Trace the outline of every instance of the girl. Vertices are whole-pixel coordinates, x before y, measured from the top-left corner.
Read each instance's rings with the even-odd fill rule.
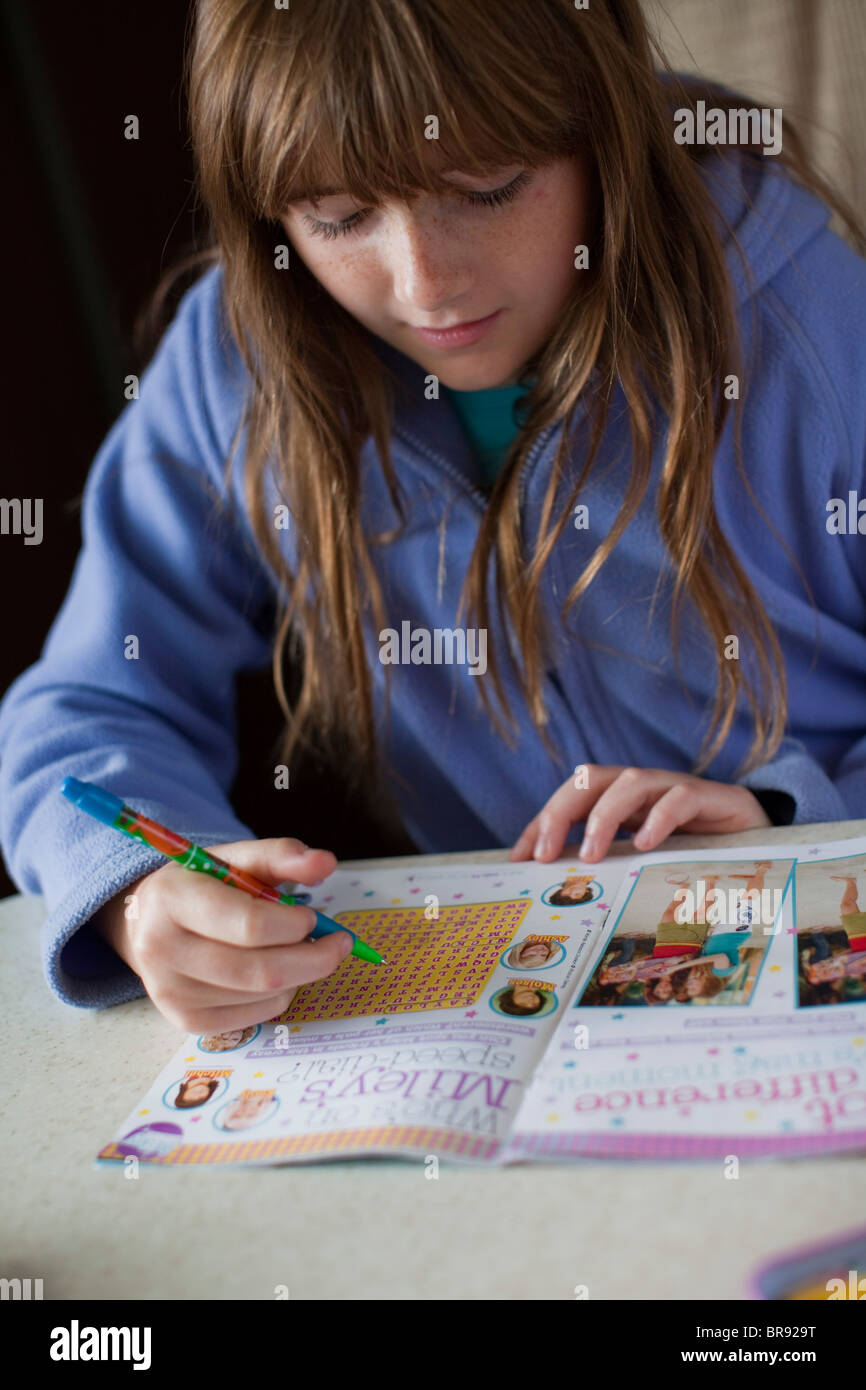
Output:
[[[530,941],[521,944],[513,948],[507,958],[507,963],[513,967],[528,969],[540,969],[546,967],[553,957],[560,955],[558,942]]]
[[[671,978],[671,982],[674,1000],[679,1003],[689,1003],[696,998],[710,999],[726,988],[727,981],[718,977],[713,970],[711,962],[701,960],[700,962],[675,972]]]
[[[569,875],[558,889],[549,895],[548,901],[551,905],[560,906],[578,905],[592,900],[594,895],[592,886],[594,877],[590,875]]]
[[[178,1091],[174,1101],[175,1108],[194,1108],[207,1103],[219,1085],[219,1080],[194,1077],[183,1080],[179,1085]]]
[[[650,959],[660,960],[667,958],[684,959],[701,953],[710,931],[707,915],[717,902],[716,885],[720,878],[719,874],[706,876],[703,880],[693,919],[685,922],[680,921],[685,903],[685,895],[690,889],[689,879],[665,876],[664,882],[676,887],[677,891],[666,905],[655,931]],[[617,953],[606,962],[605,971],[631,965],[641,934],[627,933],[622,938],[622,945]]]
[[[468,850],[513,843],[512,858],[556,859],[573,823],[586,823],[583,860],[597,863],[618,833],[652,849],[674,829],[702,833],[866,815],[866,604],[859,537],[827,527],[828,505],[863,487],[865,263],[827,225],[833,207],[860,249],[865,245],[845,207],[808,168],[788,122],[779,155],[757,145],[681,143],[698,99],[723,112],[749,103],[658,70],[638,0],[536,0],[292,0],[198,0],[188,68],[191,135],[213,244],[139,388],[101,446],[84,495],[82,556],[40,660],[10,688],[0,715],[2,845],[18,886],[47,896],[44,951],[49,981],[66,1002],[99,1007],[146,991],[172,1022],[193,1032],[224,1033],[280,1014],[295,987],[332,972],[351,943],[338,933],[312,943],[310,907],[274,908],[187,872],[73,812],[57,791],[65,773],[100,782],[149,815],[273,882],[321,883],[336,860],[296,839],[252,840],[227,799],[236,764],[233,677],[270,660],[288,726],[279,768],[301,743],[328,749],[380,804],[390,797],[421,850]],[[285,658],[303,667],[295,706],[285,697]]]

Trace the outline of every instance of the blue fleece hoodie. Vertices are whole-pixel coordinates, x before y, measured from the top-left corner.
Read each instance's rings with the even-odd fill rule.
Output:
[[[234,814],[226,794],[235,773],[234,678],[239,671],[268,665],[275,579],[258,555],[242,501],[240,452],[229,491],[238,508],[213,510],[248,380],[224,318],[218,266],[188,292],[141,382],[140,399],[127,405],[97,453],[83,496],[83,543],[70,588],[37,663],[16,679],[0,708],[0,837],[13,878],[22,891],[46,895],[43,960],[50,987],[67,1003],[100,1007],[142,994],[141,982],[86,925],[97,907],[164,859],[74,810],[58,791],[65,774],[101,783],[136,807],[205,845],[253,836]],[[720,213],[737,230],[754,282],[727,245],[748,363],[743,444],[749,480],[776,530],[801,565],[818,609],[816,616],[791,558],[748,498],[735,469],[730,428],[718,451],[714,492],[721,526],[774,621],[787,665],[791,703],[787,736],[776,758],[741,780],[792,797],[796,823],[866,816],[866,569],[863,536],[827,533],[827,500],[864,494],[866,265],[827,227],[828,211],[767,159],[750,173],[736,155],[705,170]],[[563,630],[557,622],[560,605],[617,517],[630,469],[627,423],[620,399],[582,500],[589,508],[589,529],[565,528],[547,566],[540,600],[555,638],[545,685],[554,762],[532,725],[506,661],[503,677],[520,732],[512,751],[490,729],[470,665],[393,665],[393,718],[386,732],[380,706],[384,680],[376,633],[367,632],[383,751],[402,778],[395,788],[407,829],[427,852],[507,846],[578,763],[689,769],[707,727],[714,689],[715,655],[692,609],[683,628],[680,682],[673,668],[668,612],[673,570],[661,541],[653,507],[663,448],[659,438],[650,486],[633,521]],[[447,395],[426,400],[424,369],[377,338],[376,348],[401,382],[392,439],[395,461],[411,510],[405,534],[375,554],[392,627],[454,628],[461,585],[486,501],[478,464]],[[537,440],[521,481],[523,535],[532,544],[562,423]],[[371,439],[362,450],[362,506],[368,535],[397,523]],[[705,776],[729,782],[752,737],[749,711],[742,707],[735,728]],[[582,463],[583,443],[576,437],[559,504]],[[288,813],[284,833],[305,836],[302,805]],[[652,615],[649,602],[660,572],[665,580]],[[503,649],[497,617],[487,639]],[[138,638],[138,659],[126,657],[132,635]],[[279,532],[292,554],[292,530]]]

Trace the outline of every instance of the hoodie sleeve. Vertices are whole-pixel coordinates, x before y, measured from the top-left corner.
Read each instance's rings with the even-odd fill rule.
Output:
[[[82,544],[70,586],[37,662],[14,681],[0,707],[0,842],[13,879],[22,892],[44,895],[47,913],[42,932],[42,959],[49,986],[64,1003],[99,1008],[144,994],[141,981],[87,924],[97,909],[120,890],[166,861],[162,855],[79,812],[59,792],[66,774],[99,783],[149,816],[206,845],[254,835],[234,814],[227,795],[236,767],[234,680],[237,673],[269,662],[273,584],[255,554],[247,519],[232,513],[222,475],[242,403],[240,354],[229,350],[221,310],[221,273],[217,267],[188,291],[140,385],[139,399],[128,404],[98,450],[83,493]]]
[[[834,781],[798,740],[787,736],[774,759],[749,773],[736,783],[752,791],[775,825],[804,824],[850,819],[866,814],[863,797],[866,790],[866,739],[860,740],[847,754]]]

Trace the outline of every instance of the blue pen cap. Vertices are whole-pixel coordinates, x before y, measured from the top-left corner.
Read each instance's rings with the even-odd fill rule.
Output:
[[[60,786],[61,793],[80,809],[108,825],[114,825],[124,806],[122,799],[94,784],[67,775]]]
[[[351,931],[348,927],[343,926],[319,911],[313,908],[316,916],[316,925],[311,934],[312,939],[317,939],[326,934],[330,934],[337,931],[346,931],[353,939],[353,941],[357,939],[356,934]]]

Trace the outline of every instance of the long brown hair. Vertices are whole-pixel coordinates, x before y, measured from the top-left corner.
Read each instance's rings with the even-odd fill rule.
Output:
[[[229,322],[252,382],[246,407],[245,499],[263,553],[281,582],[272,672],[286,723],[280,755],[288,763],[298,743],[340,749],[350,780],[378,777],[371,683],[361,617],[371,604],[378,630],[389,626],[369,547],[390,539],[361,534],[359,448],[372,436],[397,515],[405,522],[404,497],[388,450],[394,393],[367,330],[321,288],[297,255],[289,275],[274,267],[288,201],[308,188],[333,183],[364,205],[443,188],[431,170],[424,118],[438,112],[441,167],[483,172],[520,162],[530,166],[583,151],[592,155],[598,214],[589,272],[575,277],[575,291],[550,339],[523,368],[534,380],[525,417],[485,510],[461,597],[471,627],[490,627],[486,577],[494,558],[498,611],[507,613],[519,648],[516,672],[532,718],[549,747],[543,689],[546,641],[537,595],[544,568],[596,458],[617,386],[628,404],[633,467],[620,514],[563,603],[562,618],[587,589],[631,520],[648,485],[654,440],[664,430],[665,448],[657,499],[658,524],[677,576],[670,610],[675,658],[682,598],[687,592],[705,622],[716,654],[717,686],[712,722],[692,771],[704,770],[729,735],[741,687],[753,712],[755,731],[743,772],[773,757],[785,730],[787,694],[783,655],[760,601],[720,528],[713,503],[713,461],[731,406],[721,387],[731,373],[742,379],[735,303],[709,196],[698,169],[703,150],[674,142],[672,112],[703,97],[726,108],[744,101],[674,77],[648,33],[639,0],[594,0],[586,10],[556,0],[292,0],[288,10],[264,0],[198,0],[186,74],[199,195],[209,219],[212,245],[194,263],[222,262]],[[523,552],[518,481],[522,464],[540,431],[565,422],[532,554]],[[788,122],[780,161],[840,215],[860,250],[865,246],[851,210],[811,169]],[[564,508],[552,516],[579,401],[585,406],[586,461]],[[293,572],[279,544],[264,486],[269,457],[299,545]],[[744,633],[757,660],[757,686],[723,652],[726,637]],[[283,677],[287,654],[304,667],[298,698],[290,709]],[[487,659],[501,710],[514,730],[495,651]],[[483,704],[500,734],[511,741],[481,681]],[[737,408],[733,429],[739,472],[757,506],[742,465]]]

